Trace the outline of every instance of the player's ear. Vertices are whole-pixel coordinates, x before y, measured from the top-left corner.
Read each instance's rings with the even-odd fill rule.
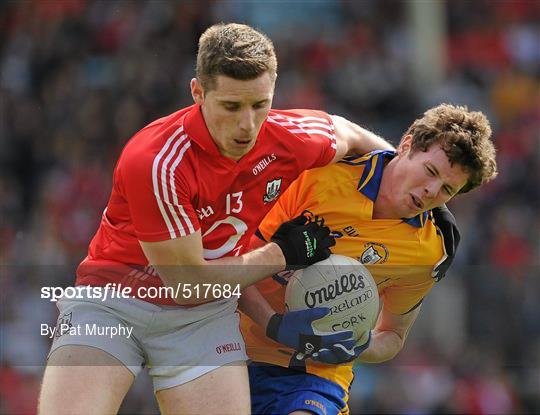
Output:
[[[197,78],[193,78],[190,83],[191,92],[194,102],[200,105],[204,104],[204,90],[201,84]]]
[[[406,134],[402,139],[397,149],[398,155],[403,155],[408,154],[411,148],[412,144],[412,138],[413,138],[411,134]]]

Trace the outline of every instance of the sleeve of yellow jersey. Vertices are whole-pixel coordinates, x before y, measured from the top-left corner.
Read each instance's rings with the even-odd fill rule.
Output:
[[[421,244],[417,250],[415,258],[409,258],[410,263],[406,265],[392,265],[396,274],[401,274],[403,277],[382,290],[381,295],[384,299],[385,306],[391,312],[399,315],[404,314],[417,307],[434,286],[436,281],[432,277],[433,266],[441,259],[444,254],[444,241],[442,237],[436,230],[432,221],[427,221],[421,233]]]
[[[381,294],[383,299],[385,308],[394,314],[399,315],[405,314],[418,306],[434,285],[434,281],[429,274],[429,278],[426,278],[422,283],[411,285],[397,285],[386,288]]]
[[[313,190],[312,185],[313,183],[308,176],[308,172],[304,172],[297,180],[292,183],[286,191],[279,198],[273,207],[265,217],[259,226],[259,231],[265,240],[269,241],[272,235],[282,223],[294,218],[302,213],[305,209],[309,209],[312,203],[309,196]]]

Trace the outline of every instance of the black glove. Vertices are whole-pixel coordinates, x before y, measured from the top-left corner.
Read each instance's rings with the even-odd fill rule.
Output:
[[[433,272],[432,276],[436,281],[440,281],[445,275],[453,261],[460,241],[460,233],[456,223],[455,217],[445,205],[432,209],[432,211],[436,226],[438,231],[443,235],[445,255],[440,263],[437,264]]]
[[[323,260],[329,257],[331,253],[329,248],[335,245],[335,240],[330,234],[330,229],[324,225],[324,221],[316,217],[311,219],[303,214],[287,222],[282,223],[271,238],[271,241],[279,245],[284,255],[288,269],[297,268],[302,268]]]

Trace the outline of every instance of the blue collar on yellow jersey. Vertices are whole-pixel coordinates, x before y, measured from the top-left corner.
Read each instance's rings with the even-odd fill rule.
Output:
[[[379,190],[386,158],[391,159],[396,155],[396,151],[389,151],[377,150],[360,157],[356,156],[347,157],[339,162],[342,163],[356,165],[364,164],[365,166],[362,176],[359,181],[357,188],[358,190],[373,202],[376,200]],[[415,227],[423,227],[428,217],[428,212],[424,212],[415,217],[407,219],[403,217],[403,221]]]

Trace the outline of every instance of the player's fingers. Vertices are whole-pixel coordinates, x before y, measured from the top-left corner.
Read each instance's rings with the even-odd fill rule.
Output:
[[[335,344],[333,347],[333,352],[337,359],[337,363],[344,363],[349,362],[353,360],[358,356],[354,347],[350,348],[348,348],[341,344]]]
[[[316,215],[313,220],[315,223],[322,227],[324,227],[325,222],[324,218],[320,217]]]
[[[325,226],[320,226],[316,231],[316,235],[318,239],[323,239],[329,237],[331,233],[329,227]]]
[[[324,241],[327,241],[327,245],[326,248],[328,248],[332,247],[336,245],[336,241],[334,237],[333,236],[328,238]]]
[[[312,322],[314,321],[322,318],[331,313],[331,309],[327,307],[317,307],[310,309],[306,310],[302,310],[307,317]]]
[[[312,212],[308,210],[303,210],[300,214],[300,215],[305,217],[307,221],[312,221],[313,217],[314,216]]]
[[[323,336],[322,339],[322,343],[325,347],[336,348],[344,348],[349,350],[353,350],[356,344],[356,340],[352,336],[352,332],[343,332],[344,334],[331,335]]]
[[[319,243],[319,247],[324,249],[327,248],[334,246],[336,244],[335,239],[331,232],[329,228],[325,227],[325,228],[318,230],[316,234],[316,238],[318,239]]]
[[[344,343],[342,342],[347,342],[348,345],[350,341],[355,341],[355,345],[356,343],[356,339],[352,330],[343,330],[343,331],[337,332],[335,333],[336,343],[339,342]],[[350,347],[354,347],[352,346],[347,346]]]
[[[335,239],[329,237],[325,239],[320,242],[318,247],[321,252],[325,250],[329,251],[328,252],[328,256],[329,255],[332,253],[328,250],[336,244]]]
[[[353,351],[347,349],[339,345],[335,345],[330,348],[325,348],[321,349],[316,353],[314,353],[311,357],[313,360],[329,364],[337,364],[344,363],[348,362],[352,360],[356,357]]]
[[[321,239],[319,232],[320,232],[320,227],[315,222],[311,222],[306,225],[306,229],[313,235],[318,239]]]
[[[289,221],[289,223],[293,224],[298,226],[306,224],[306,223],[308,220],[308,218],[302,214]]]

